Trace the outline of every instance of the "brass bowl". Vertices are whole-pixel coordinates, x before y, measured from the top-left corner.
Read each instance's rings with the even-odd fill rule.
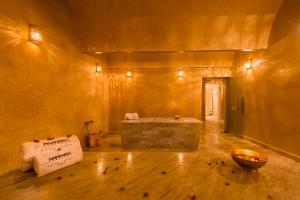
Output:
[[[180,119],[181,118],[180,115],[174,115],[175,120],[176,119]]]
[[[232,149],[231,155],[234,161],[236,162],[242,167],[249,170],[256,170],[259,168],[260,168],[265,165],[267,161],[267,157],[255,151],[250,150],[246,149],[234,149],[233,151]]]

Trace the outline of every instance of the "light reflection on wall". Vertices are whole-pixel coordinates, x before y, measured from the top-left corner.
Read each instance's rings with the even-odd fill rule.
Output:
[[[3,36],[9,38],[4,41],[6,42],[1,41],[0,49],[1,48],[11,45],[16,46],[18,46],[22,41],[26,41],[26,37],[28,36],[28,31],[27,31],[25,25],[24,27],[20,27],[20,25],[18,24],[12,19],[7,16],[3,15],[0,12],[0,31],[1,35],[5,35]]]

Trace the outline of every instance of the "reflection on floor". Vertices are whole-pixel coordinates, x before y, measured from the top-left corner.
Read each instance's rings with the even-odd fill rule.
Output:
[[[36,177],[33,172],[25,173],[15,171],[0,177],[0,193],[1,199],[35,199],[50,199],[78,199],[127,200],[150,199],[180,200],[197,199],[205,200],[214,199],[242,200],[279,199],[284,200],[288,199],[299,200],[300,182],[300,164],[290,159],[246,141],[227,134],[222,133],[222,125],[216,122],[206,122],[205,131],[202,135],[198,151],[186,153],[168,152],[86,152],[84,159],[81,163],[75,165],[40,178]],[[239,147],[249,148],[260,151],[268,155],[269,160],[265,167],[257,172],[250,172],[243,170],[233,162],[230,156],[230,149]]]

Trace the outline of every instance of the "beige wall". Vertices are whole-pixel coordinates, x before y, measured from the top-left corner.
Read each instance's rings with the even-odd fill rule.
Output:
[[[109,87],[110,117],[110,131],[118,130],[118,122],[124,118],[124,113],[129,112],[137,112],[142,117],[171,117],[178,114],[184,117],[195,117],[201,119],[202,115],[202,77],[215,77],[230,76],[232,68],[231,69],[234,56],[234,52],[203,52],[199,53],[150,53],[128,54],[113,54],[107,56],[107,65],[111,69],[107,69],[108,73]],[[182,80],[178,78],[178,71],[181,67],[185,75]],[[133,76],[132,78],[126,78],[126,71],[131,69]]]
[[[77,134],[83,140],[83,120],[92,119],[96,121],[97,129],[107,129],[107,111],[105,89],[105,78],[103,74],[95,74],[95,59],[82,54],[78,48],[77,27],[73,20],[68,4],[62,0],[41,1],[37,0],[2,0],[0,6],[0,123],[0,174],[10,171],[16,167],[17,150],[21,142],[69,134]],[[44,40],[42,44],[38,46],[28,41],[28,26],[31,22],[42,27]]]
[[[274,22],[270,36],[269,49],[265,51],[254,52],[250,53],[241,53],[241,59],[240,66],[249,59],[253,59],[254,69],[242,73],[242,77],[243,91],[242,95],[245,96],[245,104],[244,127],[243,134],[254,139],[281,149],[296,155],[300,156],[300,130],[299,126],[300,106],[299,104],[300,100],[300,16],[300,5],[298,1],[292,0],[285,0],[282,5]]]

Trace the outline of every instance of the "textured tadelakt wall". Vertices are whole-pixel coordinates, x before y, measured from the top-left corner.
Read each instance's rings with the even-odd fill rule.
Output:
[[[107,129],[106,115],[105,80],[104,74],[95,74],[95,59],[81,53],[79,49],[79,41],[77,35],[77,26],[74,22],[71,11],[67,2],[63,0],[42,1],[38,0],[2,0],[0,6],[0,161],[0,175],[16,168],[17,164],[17,153],[21,142],[70,134],[77,134],[83,143],[83,121],[93,119],[96,123],[96,129]],[[35,24],[42,27],[43,41],[41,45],[37,45],[28,41],[28,24]]]
[[[253,62],[253,69],[242,73],[243,94],[245,97],[245,105],[244,126],[243,134],[251,138],[280,149],[295,155],[300,156],[300,148],[299,144],[300,138],[299,120],[300,112],[300,94],[299,90],[300,86],[300,13],[299,15],[300,6],[299,2],[295,0],[285,0],[280,8],[276,17],[271,31],[268,50],[248,53],[242,53],[240,67],[251,58]]]

